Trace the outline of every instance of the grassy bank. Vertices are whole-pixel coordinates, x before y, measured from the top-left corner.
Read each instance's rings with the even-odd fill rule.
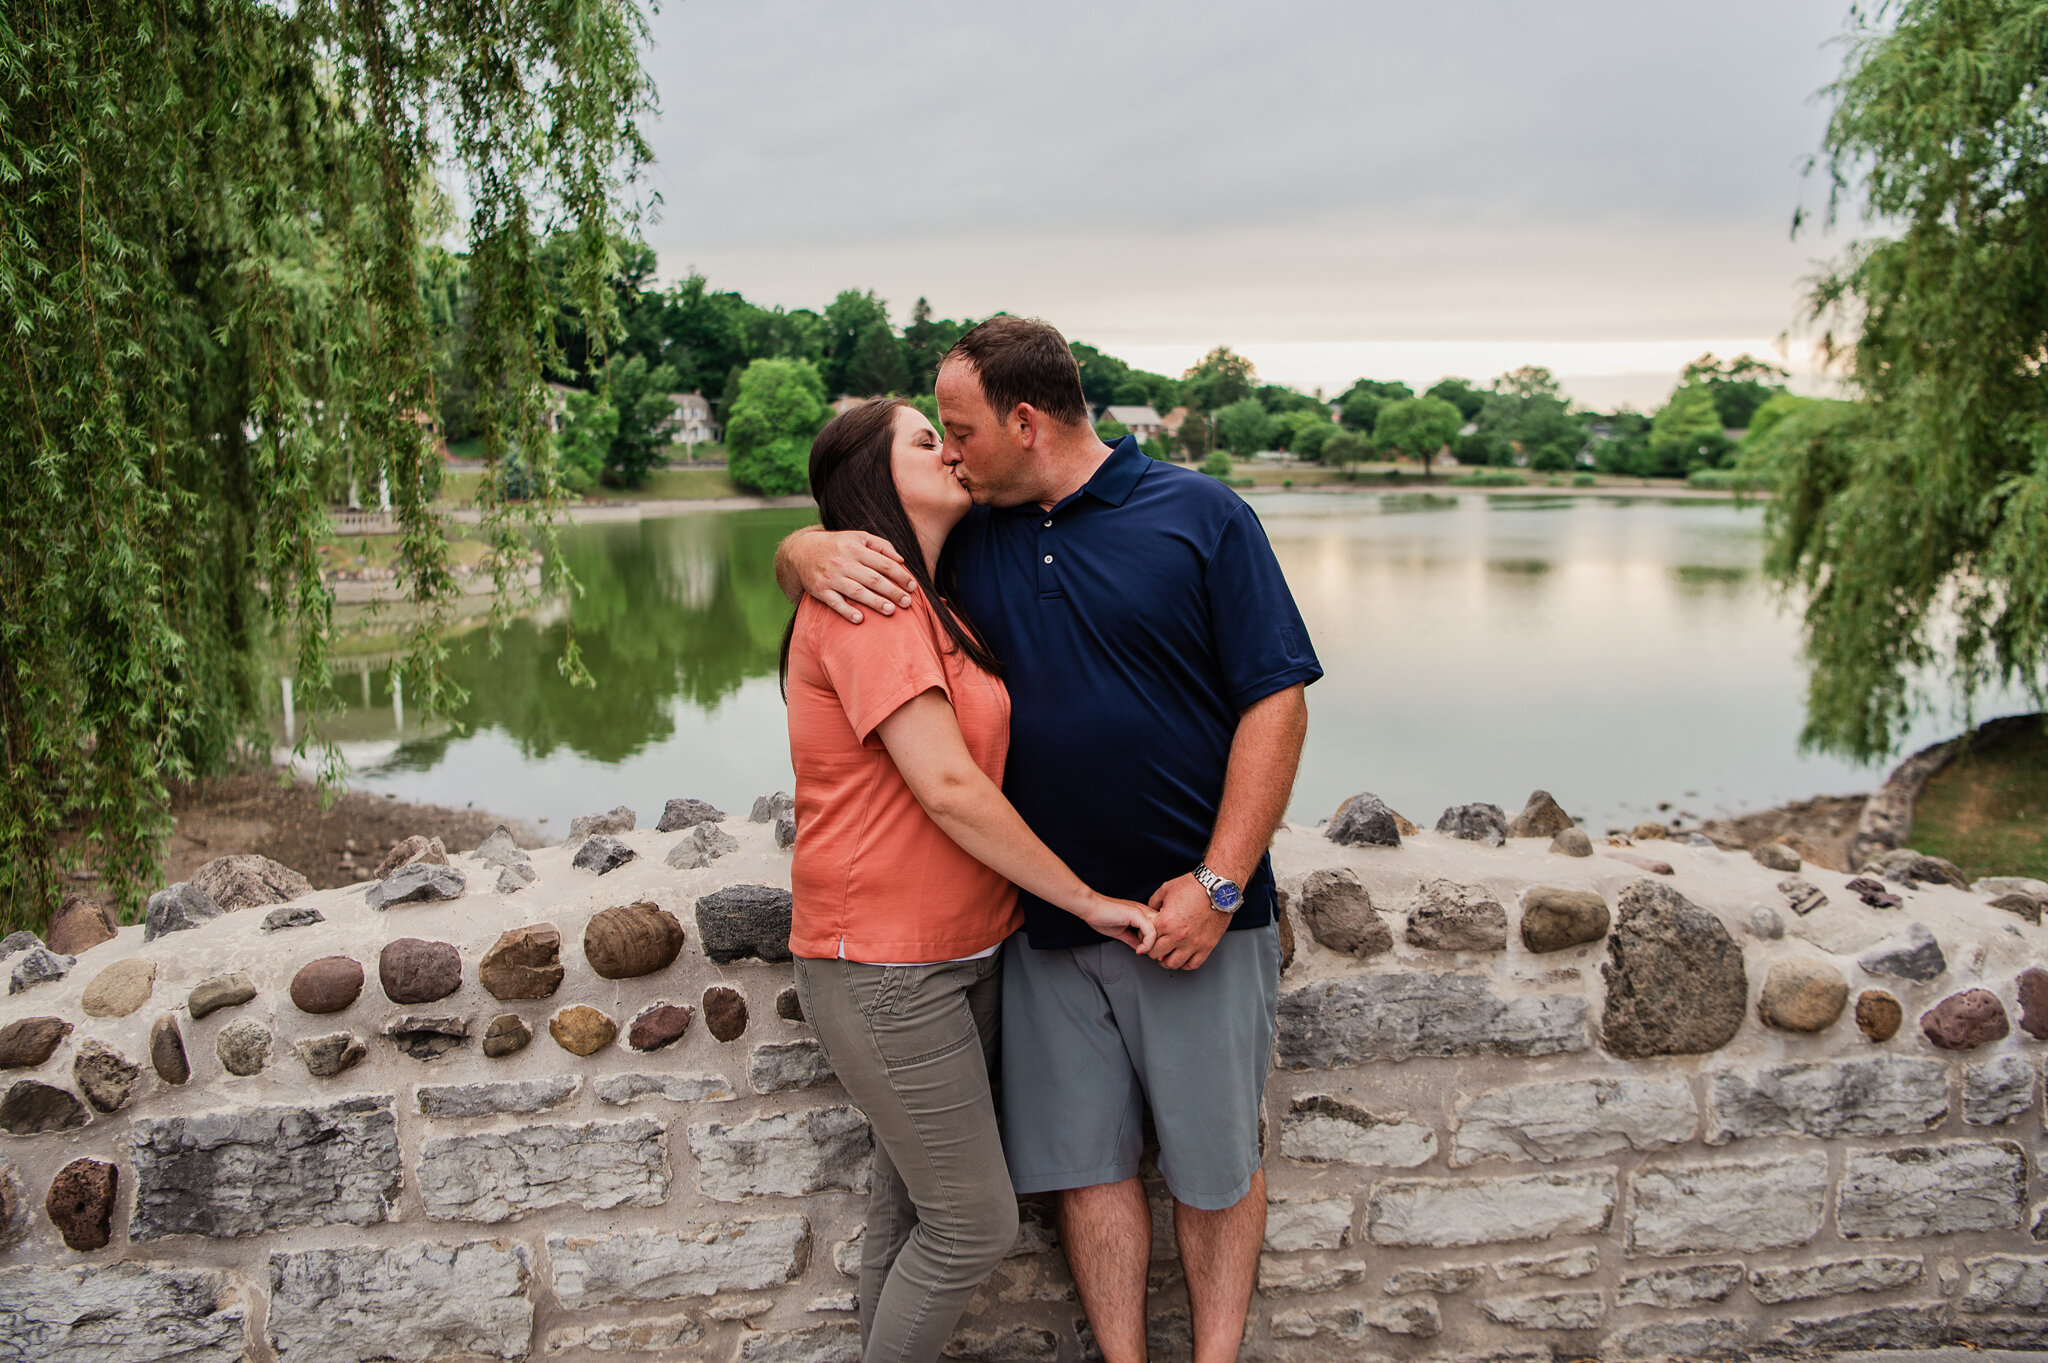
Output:
[[[1929,780],[1915,806],[1910,843],[1921,851],[1952,860],[1972,878],[1991,875],[2020,875],[2048,878],[2048,732],[2032,725],[2007,738],[1965,753]]]

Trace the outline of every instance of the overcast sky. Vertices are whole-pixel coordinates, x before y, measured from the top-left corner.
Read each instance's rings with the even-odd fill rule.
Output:
[[[1787,234],[1795,208],[1822,206],[1823,186],[1800,176],[1822,133],[1848,0],[1565,0],[1498,2],[1032,0],[1031,5],[900,0],[671,0],[652,22],[661,110],[651,127],[661,218],[646,229],[670,279],[692,268],[760,303],[821,307],[841,288],[876,289],[900,323],[921,294],[941,316],[1031,313],[1143,366],[1175,373],[1218,342],[1246,351],[1269,379],[1338,388],[1361,373],[1426,382],[1451,371],[1482,380],[1519,362],[1548,363],[1587,402],[1659,402],[1684,361],[1703,350],[1767,352],[1798,319],[1802,279],[1845,245],[1842,235]]]

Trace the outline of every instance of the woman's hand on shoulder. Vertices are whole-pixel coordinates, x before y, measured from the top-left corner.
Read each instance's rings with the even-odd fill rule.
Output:
[[[1097,895],[1089,906],[1077,915],[1097,932],[1122,942],[1142,956],[1151,950],[1156,933],[1155,922],[1156,914],[1144,904]]]

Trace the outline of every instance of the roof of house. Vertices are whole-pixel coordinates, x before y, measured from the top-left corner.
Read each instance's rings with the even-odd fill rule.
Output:
[[[1105,419],[1115,420],[1127,427],[1142,425],[1162,425],[1162,418],[1151,405],[1124,406],[1112,405],[1105,408],[1103,415]]]

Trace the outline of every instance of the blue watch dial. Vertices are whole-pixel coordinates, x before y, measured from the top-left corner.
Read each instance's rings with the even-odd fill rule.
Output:
[[[1218,911],[1234,911],[1241,906],[1244,897],[1238,886],[1228,881],[1223,881],[1217,885],[1211,893],[1212,903]]]

